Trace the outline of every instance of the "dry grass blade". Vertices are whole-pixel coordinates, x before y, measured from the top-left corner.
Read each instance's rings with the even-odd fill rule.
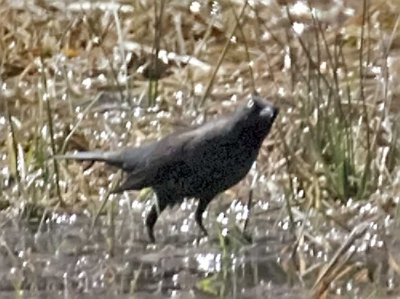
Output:
[[[327,288],[334,278],[331,276],[332,272],[339,273],[341,268],[338,264],[344,265],[345,261],[341,260],[341,259],[352,245],[354,245],[355,241],[363,236],[366,232],[370,224],[368,223],[362,223],[356,226],[345,241],[343,245],[339,248],[331,259],[328,264],[320,274],[317,279],[312,288],[317,299],[322,293],[324,293]]]
[[[313,285],[314,296],[327,297],[345,293],[349,297],[372,297],[381,290],[383,295],[399,293],[400,266],[396,250],[398,246],[400,171],[399,147],[400,67],[399,2],[395,1],[178,1],[0,1],[0,78],[1,84],[0,125],[0,226],[2,230],[3,272],[13,274],[10,281],[6,274],[0,285],[0,294],[39,296],[45,291],[51,296],[89,294],[146,297],[160,286],[162,292],[186,298],[204,276],[221,297],[233,298],[241,296],[311,298],[298,293]],[[210,207],[207,224],[211,237],[199,239],[193,214],[198,201],[188,200],[163,215],[165,225],[156,225],[157,245],[148,246],[143,223],[153,196],[150,190],[111,196],[111,191],[120,178],[99,162],[88,168],[72,163],[55,165],[48,157],[60,152],[140,146],[148,140],[157,140],[174,131],[204,122],[203,110],[211,119],[230,113],[254,90],[271,99],[280,109],[279,117],[249,176]],[[174,253],[166,256],[160,249],[167,243]],[[270,260],[281,261],[276,269],[265,262]],[[213,233],[220,234],[220,244],[213,242]],[[158,260],[144,260],[149,251]],[[254,243],[244,242],[243,231]],[[59,180],[62,200],[55,182]]]
[[[204,106],[205,102],[209,95],[211,91],[217,73],[229,48],[230,43],[231,45],[231,40],[240,24],[240,22],[243,16],[248,4],[247,0],[246,0],[242,7],[238,17],[236,19],[236,23],[228,37],[224,47],[219,57],[213,72],[211,76],[205,91],[200,102],[200,107]]]
[[[14,126],[8,107],[8,103],[7,100],[3,102],[5,109],[5,111],[9,126],[9,129],[11,133],[12,149],[11,148],[9,149],[13,151],[9,154],[13,156],[9,158],[13,165],[11,165],[10,169],[14,169],[15,173],[15,177],[19,186],[21,186],[21,180],[19,172],[18,161],[18,148]],[[21,187],[17,189],[21,190]]]
[[[99,93],[97,97],[92,100],[85,109],[82,114],[82,117],[78,120],[69,133],[65,138],[65,139],[61,148],[60,153],[64,153],[68,144],[68,143],[73,136],[75,132],[76,132],[83,120],[85,115],[86,116],[89,113],[92,108],[98,101],[101,98],[102,94],[103,93]]]
[[[94,216],[92,222],[90,230],[90,235],[92,234],[94,230],[100,216],[107,204],[109,199],[112,194],[112,193],[115,188],[115,187],[119,185],[121,180],[121,176],[122,172],[119,172],[114,178],[111,183],[111,185],[104,196],[104,199],[103,199],[101,204]]]

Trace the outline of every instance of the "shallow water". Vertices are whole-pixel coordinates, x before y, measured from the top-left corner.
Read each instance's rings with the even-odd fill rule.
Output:
[[[287,287],[288,280],[278,261],[278,253],[291,238],[282,230],[273,228],[273,223],[277,220],[275,211],[270,212],[257,204],[253,211],[256,216],[248,228],[255,239],[253,243],[247,245],[243,242],[234,240],[241,234],[233,232],[231,240],[225,247],[221,247],[217,232],[219,226],[228,228],[238,214],[238,203],[232,203],[227,211],[226,217],[221,218],[220,223],[206,220],[209,225],[210,237],[199,237],[199,232],[193,220],[195,201],[187,201],[181,207],[164,212],[156,226],[155,234],[157,239],[156,244],[150,244],[147,240],[143,224],[143,213],[147,204],[133,204],[120,210],[114,216],[111,226],[107,215],[100,216],[92,231],[93,217],[74,214],[53,214],[39,223],[30,223],[3,215],[1,221],[2,227],[1,234],[0,295],[5,298],[20,289],[26,295],[41,298],[73,297],[78,293],[80,298],[104,297],[109,298],[113,296],[120,298],[125,294],[127,298],[133,293],[140,298],[206,298],[208,292],[201,291],[204,287],[197,287],[202,283],[215,292],[237,298],[248,298],[249,293],[258,294],[273,290],[279,298],[290,298],[291,289]],[[215,275],[214,283],[204,282],[203,278]]]
[[[326,210],[333,213],[324,217],[309,209],[303,193],[292,201],[293,207],[295,234],[290,233],[288,217],[282,192],[272,176],[286,167],[282,157],[279,138],[263,147],[257,170],[266,175],[256,183],[253,207],[247,232],[253,242],[247,242],[240,232],[248,213],[246,202],[251,178],[258,176],[253,171],[243,183],[215,199],[208,210],[205,221],[211,236],[201,238],[193,217],[197,202],[190,200],[163,214],[155,229],[157,244],[149,244],[143,222],[152,200],[143,201],[138,193],[131,193],[112,197],[113,205],[107,204],[94,226],[95,213],[113,176],[106,167],[98,164],[85,171],[80,165],[60,163],[62,195],[74,210],[56,209],[50,202],[57,201],[52,173],[52,161],[46,160],[51,153],[49,131],[42,99],[51,99],[59,150],[114,149],[120,146],[137,145],[148,139],[156,139],[180,126],[201,123],[205,120],[196,109],[228,32],[216,22],[207,51],[196,56],[189,41],[184,43],[187,52],[175,49],[180,39],[164,46],[160,54],[169,57],[171,74],[164,70],[163,91],[153,107],[148,108],[148,78],[139,74],[139,68],[132,67],[128,76],[123,62],[130,54],[133,62],[140,64],[151,56],[153,40],[148,38],[147,20],[152,20],[153,14],[135,13],[130,2],[119,8],[117,19],[106,19],[116,13],[116,4],[105,1],[97,7],[98,1],[52,1],[48,8],[24,1],[7,1],[18,8],[12,13],[26,12],[23,6],[29,3],[35,25],[20,28],[23,37],[32,35],[32,40],[47,30],[44,20],[51,20],[60,27],[72,25],[81,43],[66,43],[71,52],[49,46],[59,40],[51,35],[46,49],[54,55],[48,58],[48,88],[43,88],[38,60],[34,62],[33,70],[22,75],[11,66],[11,76],[2,87],[2,96],[6,96],[17,134],[19,169],[24,190],[19,190],[9,157],[13,155],[8,120],[2,110],[0,116],[1,171],[0,178],[0,298],[225,298],[310,298],[308,291],[356,225],[367,222],[368,232],[356,239],[348,251],[342,252],[343,264],[337,269],[357,273],[341,276],[330,286],[330,293],[353,298],[371,296],[368,287],[376,291],[374,283],[379,282],[384,290],[378,297],[383,298],[398,289],[398,227],[394,218],[382,212],[382,203],[398,205],[397,195],[383,203],[381,193],[369,203],[350,202],[346,205],[330,202]],[[226,64],[222,66],[209,101],[206,105],[211,118],[233,108],[249,90],[246,58],[240,57],[240,47],[228,53]],[[277,88],[284,95],[291,97],[285,56],[271,40],[268,32],[253,35],[262,46],[253,50],[257,89],[268,96]],[[180,28],[190,32],[189,39],[197,49],[210,20],[222,10],[217,0],[211,9],[194,0],[189,10],[177,0],[171,8],[191,21]],[[362,1],[309,1],[318,6],[312,11],[323,23],[341,27],[347,19],[359,25],[356,13]],[[87,26],[81,26],[87,18],[112,23],[119,21],[128,28],[125,39],[118,45],[113,25],[103,45],[108,53],[97,51],[95,34],[87,34]],[[310,33],[312,21],[309,8],[304,1],[293,1],[291,10],[298,35]],[[287,26],[283,6],[274,6],[271,1],[259,1],[260,17],[271,22],[271,28]],[[394,51],[389,54],[388,64],[393,93],[397,95],[399,55]],[[49,207],[46,212],[21,213],[28,202]],[[22,55],[15,60],[22,70],[32,63],[31,57]],[[21,42],[15,53],[36,52]],[[66,148],[62,146],[72,128],[76,130]],[[282,123],[291,122],[289,112],[281,116]],[[191,30],[193,24],[199,28],[194,39]],[[117,81],[110,73],[110,69],[117,69]],[[377,272],[379,276],[371,283],[370,275]],[[124,101],[115,90],[122,87]],[[18,20],[25,24],[26,15],[22,13]],[[397,101],[393,101],[391,109],[397,110]],[[281,173],[281,180],[288,182],[287,176]],[[99,32],[106,32],[106,27],[99,26]],[[83,12],[88,14],[75,24]],[[132,89],[124,89],[128,81]],[[250,11],[248,20],[255,19]],[[285,103],[280,103],[285,113]]]

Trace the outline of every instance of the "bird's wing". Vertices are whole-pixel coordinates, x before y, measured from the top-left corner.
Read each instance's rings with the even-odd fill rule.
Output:
[[[213,140],[221,136],[221,130],[225,130],[226,121],[219,121],[208,123],[193,130],[182,132],[169,135],[159,141],[138,148],[134,151],[120,152],[126,162],[123,169],[129,171],[127,179],[113,192],[121,192],[125,190],[138,190],[142,188],[161,184],[163,180],[167,180],[173,173],[178,172],[183,173],[190,170],[191,161],[198,158],[194,154],[196,148],[204,146],[212,146]],[[133,166],[132,162],[136,163]]]
[[[184,153],[186,144],[193,138],[191,134],[187,135],[176,134],[172,134],[156,142],[138,148],[134,151],[124,151],[120,153],[124,158],[125,161],[123,169],[127,171],[128,175],[125,181],[112,192],[121,192],[127,190],[137,190],[162,183],[162,179],[167,179],[170,170],[173,171],[181,163]]]
[[[125,171],[130,172],[145,167],[146,162],[149,158],[151,154],[156,148],[159,141],[155,141],[138,147],[131,147],[125,148],[115,153],[115,157],[119,164],[119,167]]]
[[[183,158],[190,161],[198,160],[200,157],[199,156],[207,152],[213,152],[213,149],[221,144],[226,143],[233,138],[232,133],[232,125],[229,118],[223,118],[212,122],[210,122],[200,127],[194,131],[190,133],[192,137],[189,142],[185,144],[185,154]]]

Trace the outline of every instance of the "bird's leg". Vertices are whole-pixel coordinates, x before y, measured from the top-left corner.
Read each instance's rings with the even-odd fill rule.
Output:
[[[157,200],[157,202],[153,204],[149,213],[147,216],[146,221],[146,225],[148,233],[149,238],[152,243],[155,243],[154,230],[154,226],[158,218],[158,217],[161,213],[166,207],[167,205],[165,201],[161,200]]]
[[[203,224],[202,217],[203,213],[207,207],[210,201],[209,199],[204,199],[204,198],[199,200],[198,206],[195,213],[195,220],[198,225],[203,233],[207,236],[208,234]]]

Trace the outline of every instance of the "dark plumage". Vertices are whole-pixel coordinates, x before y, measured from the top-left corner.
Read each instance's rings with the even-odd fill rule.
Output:
[[[231,116],[208,122],[204,125],[181,132],[168,135],[160,140],[149,143],[139,147],[129,147],[117,151],[107,152],[94,151],[90,152],[80,152],[57,156],[58,158],[93,161],[101,161],[122,169],[128,174],[126,180],[112,192],[122,192],[128,190],[139,190],[146,187],[151,187],[157,195],[158,203],[153,205],[146,219],[146,224],[150,239],[154,241],[153,228],[160,213],[168,206],[172,206],[183,201],[184,197],[193,197],[200,200],[195,215],[195,219],[202,231],[207,234],[202,222],[202,215],[211,200],[219,193],[238,183],[248,172],[256,158],[263,141],[268,134],[273,123],[278,113],[278,109],[268,102],[263,101],[259,96],[253,96],[246,104],[242,106]]]

